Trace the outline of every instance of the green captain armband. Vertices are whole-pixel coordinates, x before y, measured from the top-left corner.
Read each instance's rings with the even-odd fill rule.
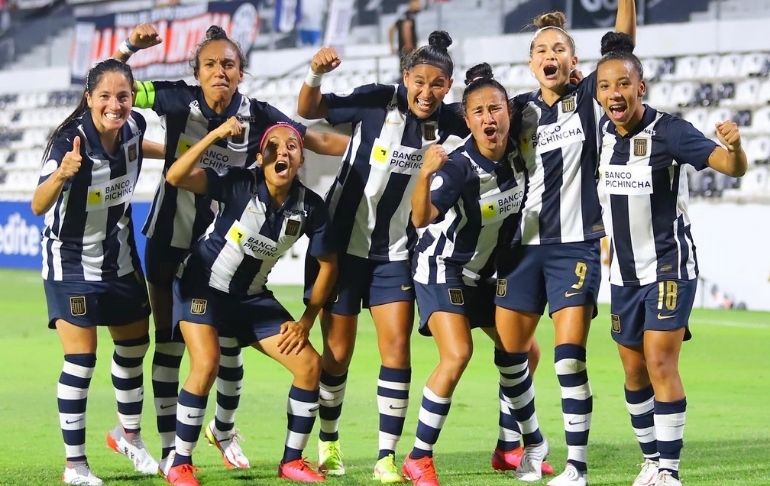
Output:
[[[152,81],[135,81],[134,87],[136,93],[133,105],[138,108],[152,108],[155,100],[155,89]]]

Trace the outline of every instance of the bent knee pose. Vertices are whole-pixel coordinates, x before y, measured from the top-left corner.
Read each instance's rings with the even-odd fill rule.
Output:
[[[187,486],[199,484],[194,474],[192,454],[202,427],[209,391],[216,377],[220,359],[219,334],[231,335],[243,346],[252,346],[281,363],[294,375],[287,406],[288,422],[284,453],[279,465],[279,477],[304,482],[323,482],[323,476],[309,467],[302,456],[318,410],[320,357],[308,340],[310,328],[333,287],[336,274],[336,256],[322,199],[303,185],[295,176],[303,162],[301,134],[292,124],[280,123],[266,129],[260,144],[260,168],[231,168],[221,175],[214,169],[196,167],[198,160],[215,141],[241,136],[245,128],[236,117],[232,117],[192,147],[169,168],[166,177],[170,184],[201,194],[206,194],[219,203],[219,211],[205,234],[193,247],[174,283],[174,321],[184,335],[191,361],[190,372],[180,393],[176,417],[175,449],[164,472],[168,483]],[[268,274],[276,262],[303,234],[310,238],[308,254],[319,262],[319,272],[302,317],[296,322],[266,287]]]
[[[566,18],[559,12],[541,15],[534,22],[538,29],[531,42],[529,66],[538,81],[539,89],[513,98],[520,121],[519,145],[527,167],[527,191],[519,225],[511,240],[511,250],[499,252],[496,324],[505,352],[515,354],[511,358],[517,367],[526,366],[526,351],[547,303],[555,328],[555,367],[561,389],[563,422],[567,447],[567,464],[563,472],[547,483],[552,486],[586,485],[588,465],[587,447],[592,415],[592,394],[586,369],[586,344],[600,279],[599,240],[604,234],[596,188],[598,121],[595,99],[595,72],[575,85],[570,83],[570,75],[577,63],[573,38],[563,29]],[[541,478],[541,462],[548,452],[547,442],[527,447],[516,475],[522,480],[535,481]],[[635,9],[633,0],[619,1],[616,22],[616,30],[633,33],[635,29]],[[533,389],[520,385],[521,397],[516,403],[534,415]],[[526,445],[528,433],[522,429]]]
[[[408,402],[411,373],[409,340],[412,326],[414,293],[407,246],[416,234],[409,221],[410,200],[415,178],[426,150],[434,144],[458,143],[468,132],[458,107],[442,103],[452,84],[453,63],[446,49],[452,41],[445,32],[433,32],[428,45],[415,50],[406,63],[402,85],[362,85],[346,95],[320,94],[321,76],[337,67],[341,61],[333,48],[323,48],[313,57],[308,78],[301,88],[297,113],[306,118],[326,118],[331,124],[352,123],[352,135],[350,145],[326,201],[340,246],[340,276],[336,296],[323,313],[321,322],[324,340],[320,419],[319,462],[328,475],[343,475],[345,471],[341,458],[338,430],[349,364],[353,353],[358,315],[362,306],[369,308],[376,328],[381,364],[377,389],[379,416],[379,450],[373,478],[385,483],[403,481],[395,462],[395,450],[402,433]],[[308,268],[311,282],[314,269]]]
[[[152,109],[165,120],[166,136],[165,173],[173,162],[193,145],[231,116],[238,116],[244,123],[244,131],[236,138],[217,140],[200,158],[199,165],[222,173],[229,167],[248,167],[255,161],[259,142],[265,129],[276,122],[293,123],[287,116],[267,103],[245,96],[238,89],[244,73],[246,58],[236,43],[219,26],[211,26],[196,49],[191,63],[198,85],[189,85],[183,81],[145,81],[137,83],[135,106]],[[145,262],[156,331],[152,383],[163,459],[173,449],[180,362],[184,351],[184,344],[172,336],[172,284],[177,268],[191,246],[201,235],[213,219],[210,198],[172,186],[162,179],[155,194],[151,211],[142,231],[147,237]],[[217,393],[215,418],[205,428],[206,439],[222,453],[224,464],[230,468],[249,468],[249,462],[241,449],[235,427],[235,414],[239,403],[243,372],[242,354],[236,342],[231,336],[220,336],[221,360],[217,375]],[[136,50],[153,47],[161,42],[155,27],[142,23],[134,29],[115,57],[125,61]],[[332,155],[341,155],[347,141],[346,137],[330,134],[322,135],[295,123],[296,128],[305,136],[309,149]]]
[[[735,178],[746,172],[747,162],[736,123],[728,121],[717,124],[716,135],[725,148],[708,139],[688,122],[643,104],[642,99],[646,91],[641,62],[633,53],[633,41],[627,36],[609,32],[602,40],[602,57],[597,68],[597,96],[606,114],[603,118],[599,191],[606,228],[611,238],[612,256],[610,267],[612,337],[617,343],[625,375],[624,385],[627,409],[645,460],[633,486],[679,486],[680,451],[682,447],[687,402],[678,367],[681,342],[690,338],[688,322],[697,286],[697,262],[687,209],[687,173],[682,166],[688,164],[699,170],[709,167]]]
[[[159,465],[147,452],[140,435],[143,394],[143,359],[149,346],[148,319],[150,311],[145,284],[133,236],[130,203],[142,165],[146,123],[141,115],[131,110],[133,98],[133,77],[129,66],[110,59],[96,64],[87,74],[86,87],[80,104],[53,133],[46,148],[40,179],[31,201],[34,214],[46,214],[42,242],[44,286],[48,308],[49,327],[57,331],[64,353],[64,363],[57,390],[57,400],[67,463],[63,477],[64,483],[97,486],[103,482],[90,471],[85,450],[87,397],[96,362],[97,335],[96,326],[108,326],[114,345],[111,369],[117,404],[119,425],[107,435],[108,446],[132,459],[135,470],[144,474],[156,474]]]

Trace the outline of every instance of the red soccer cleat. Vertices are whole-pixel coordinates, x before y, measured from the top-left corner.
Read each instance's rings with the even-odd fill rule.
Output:
[[[182,464],[177,466],[171,467],[165,475],[165,478],[168,483],[175,486],[201,486],[195,475],[196,468],[190,464]]]
[[[520,446],[507,452],[496,448],[492,455],[491,461],[491,465],[494,470],[503,471],[516,470],[520,464],[523,451],[523,447]],[[547,462],[545,460],[542,464],[541,469],[543,475],[554,475],[554,468]]]
[[[278,470],[278,477],[281,478],[299,482],[313,483],[326,481],[323,475],[312,469],[304,458],[300,458],[286,463],[280,462]]]
[[[432,457],[426,456],[419,459],[414,459],[408,455],[404,462],[402,469],[403,475],[407,478],[411,480],[414,486],[440,486]]]

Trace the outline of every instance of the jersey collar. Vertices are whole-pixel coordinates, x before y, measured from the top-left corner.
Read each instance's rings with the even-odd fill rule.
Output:
[[[237,115],[242,101],[242,96],[239,91],[235,92],[230,103],[222,114],[219,114],[212,110],[207,104],[203,95],[203,90],[199,89],[198,98],[200,108],[203,115],[208,119],[217,119],[217,118],[225,120],[233,116]]]
[[[472,136],[466,140],[464,148],[466,152],[470,157],[473,162],[480,166],[483,170],[489,173],[498,173],[502,170],[510,170],[514,164],[508,160],[515,154],[515,143],[509,138],[506,148],[501,161],[493,161],[482,155],[478,150]]]
[[[276,207],[272,200],[267,187],[265,178],[261,168],[254,168],[256,184],[255,193],[255,197],[264,204],[270,213],[282,213],[287,208],[294,206],[298,197],[300,183],[296,177],[292,183],[287,199],[284,202],[280,207]]]
[[[81,116],[83,130],[92,154],[102,159],[106,159],[117,160],[121,158],[122,152],[121,148],[126,141],[132,139],[132,133],[128,121],[123,125],[119,131],[119,139],[118,149],[115,154],[109,154],[102,145],[99,132],[95,126],[90,110],[88,110]]]
[[[642,120],[625,136],[618,135],[616,126],[610,121],[610,130],[616,137],[624,139],[629,139],[634,137],[643,131],[647,127],[654,122],[657,116],[657,110],[644,103],[644,110]]]

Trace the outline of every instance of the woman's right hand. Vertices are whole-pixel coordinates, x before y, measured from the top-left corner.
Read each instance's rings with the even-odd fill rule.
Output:
[[[59,178],[66,181],[76,175],[80,168],[82,163],[82,157],[80,153],[80,136],[75,136],[73,140],[72,150],[65,153],[65,154],[59,167]]]
[[[434,144],[427,149],[423,158],[423,163],[421,168],[421,172],[426,175],[432,175],[440,170],[448,159],[448,155],[445,149],[440,144]]]
[[[236,137],[240,135],[243,130],[243,126],[236,116],[232,116],[213,131],[217,138],[218,139],[225,139],[231,137]]]
[[[128,40],[130,44],[139,49],[145,49],[160,44],[162,41],[157,31],[153,25],[148,23],[144,23],[136,26],[129,36]]]
[[[311,68],[314,73],[319,74],[327,73],[335,69],[340,65],[341,61],[335,49],[331,47],[322,47],[313,57],[311,60]]]

